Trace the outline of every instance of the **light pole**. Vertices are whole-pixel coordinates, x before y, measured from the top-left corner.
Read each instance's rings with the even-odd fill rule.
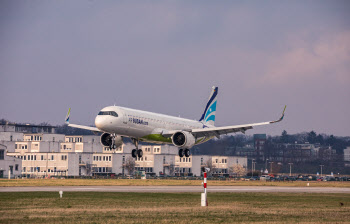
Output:
[[[275,162],[269,162],[270,164],[270,172],[272,175],[272,164]]]
[[[253,177],[253,172],[254,160],[256,159],[252,159],[252,173],[251,177]]]
[[[291,168],[293,163],[288,163],[290,166],[290,177],[291,175]]]
[[[321,178],[322,176],[323,166],[325,165],[320,165],[321,169]]]

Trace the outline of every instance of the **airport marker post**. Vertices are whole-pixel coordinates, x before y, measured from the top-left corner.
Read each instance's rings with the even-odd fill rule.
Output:
[[[201,206],[208,206],[207,195],[207,171],[208,173],[210,169],[209,168],[205,168],[204,171],[204,181],[203,185],[204,189],[204,193],[201,194]]]
[[[207,186],[207,172],[204,172],[204,192],[206,196],[207,192],[207,188],[206,190]]]

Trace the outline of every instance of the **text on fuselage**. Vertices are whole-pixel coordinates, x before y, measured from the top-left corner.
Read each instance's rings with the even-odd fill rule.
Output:
[[[148,122],[141,120],[143,119],[133,118],[129,118],[129,122],[131,122],[135,124],[148,125]]]

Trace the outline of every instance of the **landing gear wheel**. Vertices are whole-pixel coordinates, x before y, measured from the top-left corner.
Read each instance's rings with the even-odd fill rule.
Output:
[[[183,157],[184,155],[184,150],[183,149],[179,149],[178,155],[180,156],[178,157]]]
[[[137,157],[137,150],[135,149],[133,149],[131,153],[132,157],[135,158]]]
[[[190,150],[189,149],[185,149],[184,152],[185,157],[189,157],[190,155]]]
[[[137,155],[138,157],[142,157],[143,155],[143,151],[140,149],[137,150]]]

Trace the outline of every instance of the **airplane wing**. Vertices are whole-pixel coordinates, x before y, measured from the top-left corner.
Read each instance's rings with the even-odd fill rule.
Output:
[[[80,125],[74,124],[68,124],[69,127],[77,128],[82,129],[89,130],[95,132],[101,132],[101,130],[97,129],[99,128],[93,127]]]
[[[69,108],[65,121],[66,124],[70,127],[82,129],[89,130],[95,132],[101,132],[101,130],[97,129],[99,128],[87,126],[74,124],[70,124],[69,122],[70,118],[70,114],[71,108]]]
[[[211,136],[215,136],[219,138],[220,135],[225,134],[239,132],[245,133],[245,131],[249,129],[253,129],[254,126],[258,126],[270,124],[279,122],[283,120],[286,107],[285,105],[284,111],[283,109],[282,115],[278,120],[265,122],[248,124],[230,126],[218,127],[209,128],[197,129],[187,130],[190,132],[197,138],[207,136],[207,137]],[[177,132],[178,131],[167,131],[162,134],[166,136],[164,137],[169,137],[173,134]]]

